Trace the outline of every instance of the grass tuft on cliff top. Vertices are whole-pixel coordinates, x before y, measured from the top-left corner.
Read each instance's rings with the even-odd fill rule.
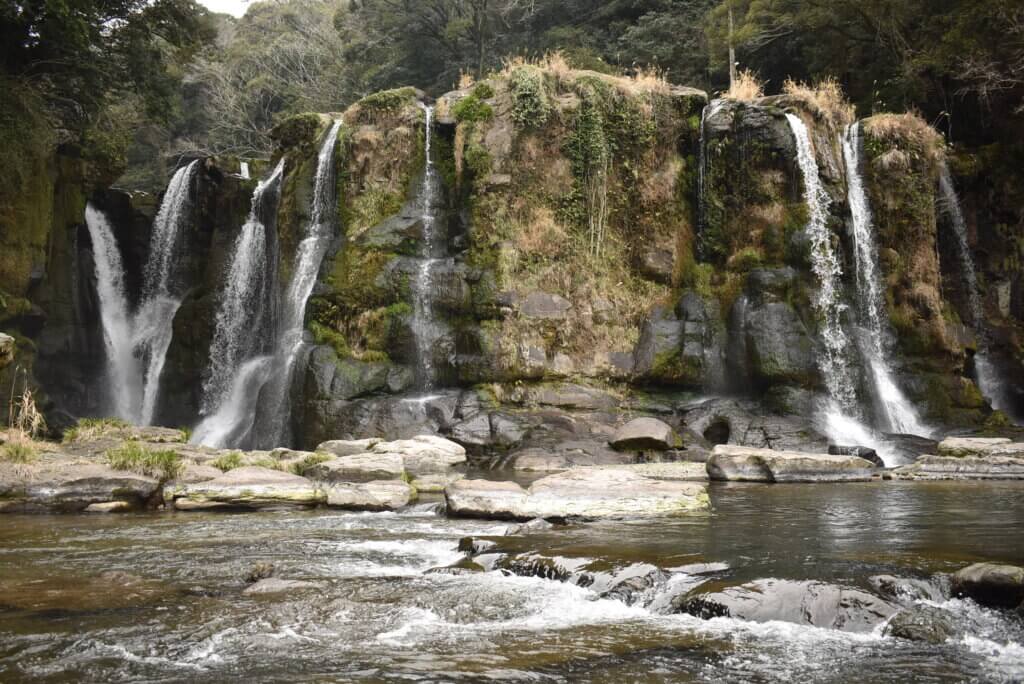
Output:
[[[180,475],[184,468],[184,464],[180,456],[176,452],[168,450],[153,451],[134,441],[128,441],[119,447],[107,450],[104,455],[109,465],[115,470],[128,471],[159,479],[163,481],[173,479]]]
[[[64,443],[89,440],[104,436],[115,435],[122,430],[132,427],[129,423],[121,419],[108,417],[109,418],[80,418],[75,426],[65,430],[62,438]]]

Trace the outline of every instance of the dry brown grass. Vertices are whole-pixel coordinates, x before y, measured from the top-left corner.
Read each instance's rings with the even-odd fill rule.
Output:
[[[755,73],[749,70],[743,70],[738,73],[736,80],[730,86],[729,90],[722,94],[722,98],[743,102],[750,102],[758,99],[764,96],[763,85]]]
[[[517,250],[526,254],[553,257],[561,254],[567,245],[568,233],[565,228],[556,220],[554,212],[547,207],[542,206],[534,208],[529,217],[520,223],[519,229],[514,235],[514,244]]]
[[[865,131],[872,137],[925,155],[931,161],[941,161],[945,156],[945,142],[943,136],[928,124],[921,116],[914,112],[898,114],[885,114],[877,115],[865,120],[864,125]],[[894,162],[901,160],[890,160]]]
[[[784,84],[783,89],[784,93],[807,104],[810,108],[832,121],[838,126],[845,126],[856,120],[855,107],[847,100],[840,84],[835,78],[829,77],[813,85],[794,81],[789,78]]]
[[[466,90],[472,87],[475,83],[475,79],[473,75],[464,71],[460,71],[457,86],[458,90]]]

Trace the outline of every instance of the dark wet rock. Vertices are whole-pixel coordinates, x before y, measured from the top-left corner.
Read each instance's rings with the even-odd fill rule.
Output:
[[[641,274],[647,279],[664,284],[671,284],[674,271],[674,254],[669,250],[654,247],[641,252],[639,266]]]
[[[747,360],[749,376],[762,387],[790,383],[800,385],[813,384],[817,374],[817,367],[810,337],[805,325],[790,305],[784,302],[767,302],[760,306],[750,306],[747,310],[742,333],[746,339]]]
[[[446,487],[445,493],[449,513],[458,516],[527,520],[534,518],[581,518],[586,519],[638,517],[675,514],[706,509],[709,504],[705,487],[699,483],[656,480],[621,470],[594,468],[579,468],[541,478],[527,490],[515,483],[480,480],[463,480]]]
[[[91,505],[123,502],[134,508],[143,508],[158,490],[160,483],[156,479],[130,472],[115,470],[101,464],[60,460],[47,460],[41,463],[26,465],[0,463],[0,512],[82,511]]]
[[[888,636],[932,644],[941,644],[955,634],[955,626],[951,615],[948,610],[923,604],[919,604],[903,610],[893,616],[885,628],[884,634]]]
[[[729,564],[724,562],[707,562],[705,563],[694,563],[672,568],[672,572],[677,572],[689,575],[716,575],[729,572],[731,568]]]
[[[941,601],[948,597],[948,582],[937,579],[923,579],[899,577],[888,575],[877,575],[869,578],[870,583],[880,595],[901,603],[906,603],[919,600]]]
[[[511,393],[510,400],[516,403],[556,407],[564,409],[595,410],[595,411],[613,409],[618,406],[618,399],[604,390],[573,383],[564,382],[562,383],[545,383],[515,390]]]
[[[885,467],[885,463],[873,448],[857,446],[851,446],[829,445],[828,454],[832,455],[847,456],[854,456],[869,461],[879,467]]]
[[[866,481],[872,479],[875,465],[859,457],[781,451],[724,445],[717,445],[707,463],[707,472],[711,480],[766,482],[843,482]]]
[[[898,467],[891,471],[891,477],[896,479],[917,480],[1024,480],[1024,458],[1015,458],[1004,456],[939,456],[927,455],[919,458],[913,463]]]
[[[869,632],[896,612],[896,606],[859,589],[814,581],[797,581],[774,579],[765,579],[708,593],[690,593],[675,603],[675,610],[707,619],[718,617],[731,617],[754,622],[781,621],[853,632]]]
[[[471,556],[475,556],[485,553],[493,552],[499,546],[495,541],[478,539],[471,537],[465,537],[459,540],[458,551],[465,553]]]
[[[415,254],[418,243],[423,234],[423,225],[422,218],[415,216],[409,216],[400,214],[389,218],[379,224],[368,229],[359,235],[358,240],[360,246],[401,254]]]
[[[489,415],[485,413],[479,413],[458,422],[452,428],[450,434],[451,438],[468,449],[478,452],[490,446],[492,442],[491,427]]]
[[[639,339],[634,349],[634,372],[638,378],[645,379],[655,382],[678,384],[699,384],[702,375],[700,367],[683,363],[682,357],[684,349],[685,322],[677,319],[673,312],[657,306],[642,325]]]
[[[398,396],[376,396],[347,401],[337,400],[314,402],[307,402],[304,427],[302,433],[305,446],[309,448],[329,440],[357,440],[369,438],[390,439],[403,439],[422,434],[437,434],[447,425],[443,423],[445,412],[439,409],[453,402],[455,393],[446,392],[425,400]]]
[[[489,569],[469,558],[464,558],[449,566],[439,567],[433,568],[426,570],[424,574],[464,575],[471,575],[483,572]]]
[[[828,440],[817,432],[809,419],[798,416],[786,416],[768,413],[754,401],[724,398],[717,398],[682,407],[683,420],[687,428],[701,436],[711,444],[728,444],[758,448],[823,453],[827,451]]]
[[[522,442],[528,432],[528,428],[513,415],[499,412],[492,412],[489,416],[491,439],[491,444],[495,447],[502,449],[508,449]]]
[[[668,450],[680,446],[681,440],[672,427],[666,423],[655,418],[643,417],[631,420],[617,430],[609,442],[614,449],[622,451]]]
[[[504,535],[508,536],[523,535],[549,531],[555,528],[555,524],[542,518],[537,518],[527,522],[509,526],[506,530]]]
[[[977,563],[962,569],[953,574],[951,578],[951,588],[954,596],[970,598],[983,605],[1000,608],[1016,608],[1024,603],[1024,567],[992,563]]]
[[[250,569],[245,578],[246,583],[254,583],[272,577],[275,571],[275,567],[272,563],[264,562],[256,562]]]
[[[243,594],[251,596],[259,596],[281,594],[289,594],[321,588],[322,584],[315,582],[274,578],[267,578],[256,582],[244,590]]]
[[[589,440],[571,440],[558,443],[550,447],[527,448],[513,453],[509,459],[514,469],[522,471],[543,472],[561,471],[580,466],[592,466],[632,463],[633,456],[610,449],[606,444]]]
[[[396,511],[406,506],[416,497],[416,490],[409,484],[401,480],[379,480],[360,483],[337,482],[324,487],[327,505],[336,508],[365,511]]]
[[[325,499],[324,493],[309,479],[292,474],[261,467],[249,466],[232,470],[213,480],[204,482],[167,488],[164,497],[179,510],[229,509],[233,508],[250,509],[289,507],[307,507],[322,503]]]

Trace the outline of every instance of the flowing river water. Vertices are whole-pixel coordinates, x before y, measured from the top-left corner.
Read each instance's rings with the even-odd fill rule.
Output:
[[[458,561],[460,537],[488,538],[571,565],[607,568],[650,563],[668,571],[670,578],[647,594],[678,592],[702,583],[694,564],[713,563],[721,570],[711,581],[725,585],[760,579],[817,580],[870,590],[869,576],[883,574],[930,579],[977,561],[1024,562],[1024,498],[1019,485],[1000,483],[869,483],[844,485],[711,485],[712,513],[669,519],[588,523],[505,537],[507,523],[448,519],[423,503],[402,513],[348,513],[324,510],[233,514],[190,513],[111,516],[5,516],[0,533],[0,681],[281,681],[778,682],[1020,681],[1024,676],[1024,624],[1019,616],[978,607],[969,601],[940,599],[966,631],[935,646],[883,636],[881,628],[855,633],[778,621],[748,622],[728,617],[705,619],[666,612],[664,600],[623,601],[568,582],[492,572],[442,575],[425,571]],[[315,581],[320,588],[269,596],[242,595],[247,572],[257,563],[274,563],[277,577]]]

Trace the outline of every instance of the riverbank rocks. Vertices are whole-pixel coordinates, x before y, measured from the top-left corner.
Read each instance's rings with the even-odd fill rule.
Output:
[[[681,440],[673,428],[666,423],[658,419],[649,417],[644,417],[631,420],[617,430],[609,442],[614,449],[621,451],[644,451],[648,450],[663,451],[681,446]]]
[[[867,592],[854,588],[814,581],[797,581],[777,579],[761,579],[742,585],[729,587],[715,592],[689,594],[676,601],[674,606],[677,611],[706,619],[718,617],[730,617],[755,622],[781,621],[823,628],[863,633],[869,632],[896,612],[896,606]]]
[[[160,483],[156,479],[130,472],[115,470],[101,464],[72,461],[46,461],[34,464],[0,464],[0,512],[79,512],[98,505],[94,510],[136,508],[144,507],[157,491]]]
[[[757,482],[846,482],[867,481],[872,479],[875,467],[873,463],[859,457],[782,451],[725,445],[716,445],[707,463],[707,472],[710,480]]]
[[[659,481],[626,471],[597,468],[578,468],[539,479],[526,489],[515,483],[483,480],[461,480],[450,485],[444,490],[449,514],[459,516],[519,520],[577,518],[586,519],[619,518],[668,515],[708,509],[709,503],[705,487],[698,483],[675,481]]]
[[[951,578],[952,595],[959,597],[968,597],[985,606],[1004,608],[1016,608],[1024,605],[1024,567],[991,563],[977,563],[962,569],[953,574]]]
[[[933,644],[939,644],[944,642],[954,634],[955,628],[953,621],[949,612],[941,608],[924,604],[917,604],[894,615],[884,629],[884,635],[915,641]]]
[[[938,455],[949,457],[1006,457],[1024,459],[1024,443],[1015,443],[1007,438],[970,438],[948,437],[938,444]]]
[[[308,507],[324,502],[326,496],[311,480],[289,473],[256,466],[235,468],[212,480],[165,489],[165,499],[170,502],[179,510],[240,509],[257,509],[291,507]]]
[[[402,480],[378,480],[359,484],[347,483],[336,483],[325,487],[326,500],[327,506],[346,509],[368,511],[395,511],[407,505],[416,497],[416,489]]]
[[[317,452],[335,454],[336,458],[314,465],[307,474],[314,479],[329,482],[368,482],[376,480],[408,480],[417,491],[440,492],[449,483],[463,477],[462,469],[466,462],[466,451],[464,447],[450,440],[434,435],[419,435],[412,438],[388,442],[374,439],[345,441],[335,440],[322,443],[317,447]]]
[[[909,480],[1024,480],[1024,458],[1014,458],[1006,456],[942,456],[927,455],[919,457],[914,463],[901,466],[887,474],[894,479]]]

